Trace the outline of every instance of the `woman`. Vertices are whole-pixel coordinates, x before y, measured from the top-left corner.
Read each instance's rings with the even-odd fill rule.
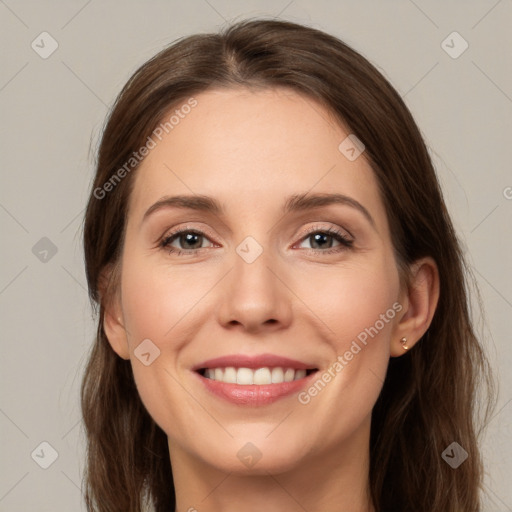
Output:
[[[468,309],[466,266],[428,153],[417,126],[399,95],[367,60],[339,40],[317,30],[283,21],[256,20],[238,23],[219,34],[196,35],[178,41],[148,61],[132,77],[118,97],[105,128],[85,220],[84,247],[90,296],[99,307],[98,332],[82,384],[82,407],[88,442],[86,500],[89,510],[106,511],[172,510],[245,511],[479,511],[483,471],[478,443],[477,390],[481,381],[493,389],[487,361],[473,329]]]

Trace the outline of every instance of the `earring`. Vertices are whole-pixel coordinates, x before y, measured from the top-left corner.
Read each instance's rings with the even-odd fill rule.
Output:
[[[407,340],[404,336],[400,341],[404,349],[404,350],[408,350],[409,347],[406,344]]]

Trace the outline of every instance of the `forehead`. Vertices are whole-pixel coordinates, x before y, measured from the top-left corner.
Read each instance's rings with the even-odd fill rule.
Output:
[[[180,104],[173,107],[163,122],[175,113],[172,129],[162,135],[136,172],[130,211],[141,211],[165,195],[198,194],[214,196],[225,205],[235,202],[253,212],[265,204],[281,205],[283,196],[308,192],[342,193],[366,203],[373,216],[378,218],[384,213],[373,171],[362,155],[351,162],[340,148],[340,144],[350,135],[350,131],[335,119],[333,115],[315,100],[288,89],[249,90],[241,88],[211,90],[194,96],[196,104],[193,108],[180,110]]]

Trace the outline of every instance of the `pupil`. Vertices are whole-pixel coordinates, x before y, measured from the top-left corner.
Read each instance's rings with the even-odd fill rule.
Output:
[[[312,235],[312,236],[314,240],[314,244],[318,244],[318,242],[321,242],[321,239],[324,239],[324,242],[326,237],[330,238],[330,235],[318,233],[319,234]],[[332,242],[331,244],[328,244],[327,247],[331,247],[332,246]],[[320,247],[325,247],[325,245],[320,244]]]
[[[190,244],[194,245],[193,239],[196,238],[196,244],[199,237],[202,236],[194,233],[189,233],[185,235],[182,235],[181,240],[182,242],[186,242],[182,245]],[[201,243],[199,243],[199,248],[201,245]],[[197,247],[193,247],[191,248],[195,248]]]

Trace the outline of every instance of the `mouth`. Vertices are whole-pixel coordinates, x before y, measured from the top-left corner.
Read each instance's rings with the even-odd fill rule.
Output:
[[[305,369],[297,369],[289,367],[263,367],[255,369],[243,367],[236,368],[232,366],[230,367],[202,368],[196,371],[204,378],[228,384],[236,384],[244,386],[249,385],[265,385],[278,384],[300,380],[319,370],[317,368]]]
[[[226,356],[203,362],[192,369],[208,392],[237,405],[254,406],[267,405],[298,392],[309,384],[318,371],[318,367],[295,360],[269,354],[264,354],[260,356],[246,356],[238,354],[231,356]]]

